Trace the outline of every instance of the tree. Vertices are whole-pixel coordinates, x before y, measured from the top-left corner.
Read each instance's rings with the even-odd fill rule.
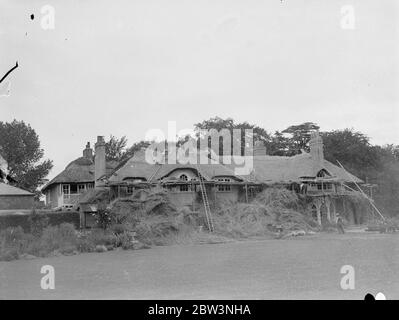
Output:
[[[120,160],[120,165],[124,163],[132,157],[137,152],[141,150],[146,148],[151,145],[151,142],[142,140],[140,141],[135,143],[130,147],[129,147],[123,155]]]
[[[365,181],[367,176],[367,178],[375,178],[377,173],[381,168],[381,164],[379,154],[382,154],[377,148],[369,143],[369,138],[363,134],[350,129],[346,129],[342,130],[336,130],[329,132],[325,132],[321,133],[324,146],[324,158],[335,164],[340,161],[345,168]]]
[[[309,142],[311,135],[311,133],[321,128],[316,124],[312,122],[306,122],[299,125],[293,125],[282,131],[282,133],[287,133],[291,135],[290,142],[289,151],[290,151],[288,155],[292,155],[300,153],[301,149],[306,150],[304,151],[309,151]]]
[[[263,141],[266,145],[271,142],[272,139],[270,134],[264,129],[256,125],[247,122],[235,123],[233,119],[229,118],[223,119],[219,117],[215,117],[203,121],[194,125],[195,131],[197,132],[197,136],[201,139],[200,132],[202,130],[209,130],[214,129],[220,132],[223,129],[227,129],[231,134],[231,152],[233,152],[233,129],[241,129],[240,141],[241,149],[241,154],[244,154],[245,142],[245,129],[252,129],[253,133],[253,142],[259,141]],[[223,151],[222,139],[220,139],[219,150],[219,154],[222,155]],[[208,139],[208,145],[210,148],[210,142]]]
[[[374,146],[369,143],[369,138],[363,134],[350,129],[336,130],[329,132],[323,132],[321,135],[323,139],[324,147],[324,155],[326,159],[335,164],[338,159],[347,170],[362,179],[363,181],[373,185],[373,197],[377,206],[385,216],[399,215],[399,170],[398,147],[393,145],[379,146]],[[370,194],[370,190],[365,185],[363,188],[366,193]]]
[[[15,120],[10,123],[4,122],[0,122],[0,144],[2,151],[2,155],[8,163],[9,174],[16,180],[16,186],[30,191],[35,192],[39,186],[43,184],[43,179],[47,176],[53,165],[51,160],[47,160],[41,161],[44,155],[44,151],[41,148],[39,138],[34,129],[28,124],[26,124],[22,121]]]
[[[123,136],[119,139],[112,135],[111,135],[109,140],[106,142],[105,147],[106,157],[107,161],[119,161],[122,159],[126,152],[127,139],[126,136]]]
[[[286,156],[291,154],[295,151],[294,150],[290,150],[290,146],[292,146],[292,144],[290,138],[284,137],[284,136],[280,131],[276,131],[271,137],[271,141],[266,144],[267,148],[267,151],[269,155],[282,156]]]

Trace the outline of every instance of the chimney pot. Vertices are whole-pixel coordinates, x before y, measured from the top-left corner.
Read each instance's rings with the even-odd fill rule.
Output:
[[[83,157],[87,159],[92,160],[93,156],[93,151],[90,147],[90,142],[87,142],[85,149],[83,151]]]
[[[323,142],[321,137],[320,136],[318,131],[311,133],[311,138],[309,142],[310,149],[310,153],[312,158],[317,164],[317,165],[322,166],[324,159],[323,146]]]
[[[96,188],[100,188],[104,186],[105,182],[104,181],[99,179],[106,175],[106,161],[105,148],[105,144],[104,137],[102,136],[97,136],[97,141],[95,145],[95,186]]]

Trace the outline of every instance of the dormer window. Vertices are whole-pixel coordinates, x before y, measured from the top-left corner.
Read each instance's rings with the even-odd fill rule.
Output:
[[[187,175],[183,174],[181,175],[180,175],[179,179],[182,181],[188,181],[188,179]]]
[[[217,188],[218,192],[227,192],[231,191],[231,186],[226,184],[219,184],[221,185],[217,185]],[[231,182],[231,179],[229,178],[218,178],[217,180],[221,182]]]
[[[327,170],[323,169],[321,170],[317,173],[317,177],[320,178],[331,176],[329,172]]]

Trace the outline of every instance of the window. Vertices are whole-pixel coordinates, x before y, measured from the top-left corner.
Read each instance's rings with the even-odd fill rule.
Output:
[[[70,186],[69,184],[66,184],[62,185],[62,193],[65,194],[69,195],[70,193]]]
[[[189,191],[189,187],[188,184],[181,184],[183,185],[179,185],[179,191],[182,192],[187,192]],[[180,175],[179,179],[180,181],[184,181],[188,182],[188,178],[187,175],[183,174],[181,175]]]
[[[332,188],[332,184],[331,183],[327,183],[323,185],[323,188],[329,190],[333,189]]]
[[[127,189],[127,194],[129,195],[133,194],[134,188],[133,186],[128,186]]]
[[[318,190],[322,190],[322,185],[320,184],[318,184],[317,187]]]
[[[87,189],[93,189],[94,188],[94,184],[92,183],[88,183],[87,185]]]
[[[79,184],[78,187],[78,192],[79,194],[84,193],[86,189],[84,184]]]
[[[231,191],[231,187],[230,185],[222,184],[224,185],[220,184],[222,185],[217,185],[217,190],[220,192],[227,192]],[[216,180],[219,180],[217,181],[226,182],[231,182],[231,179],[227,178],[220,178]]]
[[[317,173],[317,177],[323,177],[330,176],[329,172],[327,170],[323,169],[321,170]]]

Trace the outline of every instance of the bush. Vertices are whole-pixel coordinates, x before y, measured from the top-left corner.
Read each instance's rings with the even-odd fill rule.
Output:
[[[77,250],[77,246],[75,245],[65,245],[61,247],[59,251],[63,254],[72,254]]]
[[[43,230],[42,241],[42,247],[46,249],[50,252],[54,250],[69,246],[75,246],[78,240],[77,236],[76,231],[73,225],[68,223],[62,223],[59,227],[55,226],[49,226]]]
[[[5,251],[0,253],[0,261],[10,261],[18,259],[19,257],[18,249],[16,248],[9,248],[11,249],[6,249]]]
[[[6,246],[14,246],[24,240],[25,234],[22,228],[23,227],[19,227],[13,228],[14,227],[10,227],[5,230],[4,230],[0,233],[0,237]]]
[[[134,242],[134,238],[132,234],[129,232],[125,232],[120,234],[119,234],[117,238],[118,240],[118,246],[120,246],[125,250],[132,249],[133,247]]]
[[[32,241],[33,236],[25,234],[21,227],[14,228],[10,227],[0,232],[0,260],[10,261],[11,260],[17,259],[19,255],[26,251],[26,249]]]
[[[44,229],[48,226],[49,222],[49,218],[46,215],[38,214],[34,209],[31,214],[28,217],[28,221],[29,225],[30,233],[36,237],[40,237],[41,236]]]
[[[36,256],[41,257],[45,255],[46,252],[47,254],[47,250],[43,249],[42,243],[40,239],[34,238],[33,241],[29,242],[25,251],[27,253]]]
[[[95,245],[89,240],[87,236],[83,236],[77,240],[77,242],[76,246],[78,251],[81,252],[93,252],[95,249]]]
[[[48,226],[41,231],[41,236],[38,236],[40,228],[43,224],[40,223],[35,225],[37,233],[35,235],[24,233],[22,227],[12,228],[8,228],[0,232],[0,260],[10,261],[16,259],[21,255],[26,253],[37,256],[44,257],[48,255],[55,250],[59,250],[61,253],[68,254],[72,253],[77,249],[78,239],[74,225],[67,223],[63,223],[59,226]]]
[[[112,233],[108,231],[101,229],[92,229],[87,238],[89,242],[91,242],[94,246],[99,245],[116,245],[117,241],[117,237]]]
[[[71,211],[61,212],[47,212],[35,210],[37,216],[48,218],[48,225],[59,225],[64,222],[74,224],[75,228],[79,228],[80,224],[80,217],[78,212]],[[8,215],[0,216],[0,229],[4,230],[9,227],[16,227],[21,226],[25,232],[31,232],[31,225],[30,221],[32,213],[27,215]]]
[[[127,231],[128,231],[128,227],[126,225],[122,224],[116,224],[111,227],[112,232],[116,235],[122,234]]]

